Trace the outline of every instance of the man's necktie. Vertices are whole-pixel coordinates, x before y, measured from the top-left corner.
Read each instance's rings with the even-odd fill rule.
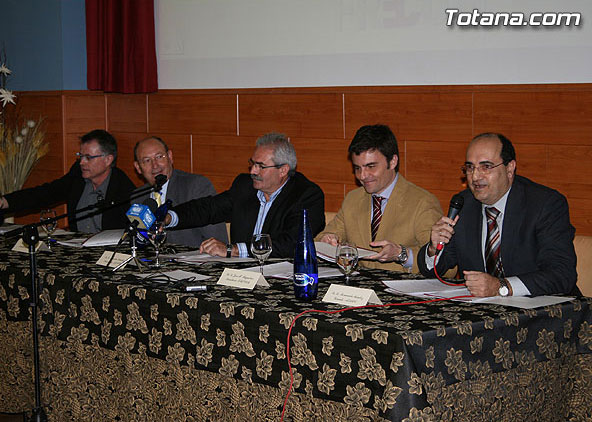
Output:
[[[487,219],[487,241],[485,251],[486,271],[495,277],[502,277],[504,276],[500,253],[501,238],[499,228],[496,219],[500,212],[495,207],[486,207],[485,211]]]
[[[157,203],[158,206],[162,205],[162,197],[160,193],[155,191],[154,193],[153,191],[154,198]]]
[[[371,227],[371,238],[373,242],[376,238],[376,234],[382,218],[382,211],[381,206],[383,197],[376,195],[372,196],[373,203],[373,207]]]

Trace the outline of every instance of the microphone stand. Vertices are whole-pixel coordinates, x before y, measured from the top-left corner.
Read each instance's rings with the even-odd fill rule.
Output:
[[[139,260],[137,256],[137,231],[138,221],[132,221],[134,222],[129,222],[125,232],[118,243],[110,259],[107,264],[108,267],[113,259],[115,255],[117,250],[127,235],[131,241],[131,255],[125,260],[115,267],[112,271],[114,272],[122,268],[133,259],[140,272],[147,266]]]
[[[38,226],[34,225],[30,225],[25,228],[22,239],[28,245],[30,262],[30,268],[32,291],[32,295],[30,304],[32,311],[33,351],[34,361],[34,375],[35,397],[35,406],[32,411],[30,421],[33,422],[47,422],[47,416],[42,406],[41,402],[40,361],[39,354],[38,331],[38,296],[39,286],[37,274],[36,253],[35,249],[36,245],[39,240]]]
[[[32,410],[30,422],[47,422],[47,415],[41,404],[41,388],[40,369],[38,317],[39,287],[37,272],[37,264],[35,247],[39,240],[39,236],[38,227],[49,222],[53,223],[68,216],[68,212],[67,213],[39,222],[26,225],[22,227],[5,233],[3,237],[8,238],[15,236],[22,235],[23,242],[28,246],[32,291],[32,295],[30,304],[32,311],[32,328],[33,342],[34,374],[35,406]],[[166,176],[159,178],[160,174],[156,179],[156,186],[148,186],[135,190],[128,199],[117,202],[112,201],[110,204],[100,203],[94,204],[79,210],[75,210],[73,222],[96,215],[101,214],[106,210],[115,207],[123,205],[147,193],[160,189],[166,181]],[[133,258],[139,263],[135,251],[136,247],[135,234],[132,238],[132,256],[128,261]],[[80,217],[80,213],[95,210],[93,211]],[[137,222],[134,228],[137,231]]]

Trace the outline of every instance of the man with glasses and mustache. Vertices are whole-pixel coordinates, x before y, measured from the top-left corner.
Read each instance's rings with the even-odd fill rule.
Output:
[[[439,274],[443,274],[446,270],[457,266],[471,294],[478,297],[559,294],[579,295],[576,285],[576,257],[573,244],[575,230],[570,223],[567,199],[557,191],[536,183],[516,174],[516,154],[512,144],[504,135],[493,133],[484,133],[474,137],[467,148],[465,165],[461,167],[467,178],[468,189],[460,193],[464,199],[464,204],[458,215],[453,220],[444,216],[432,226],[431,239],[419,252],[419,267],[424,276],[434,277],[434,261]],[[439,245],[444,245],[443,250],[437,254]]]
[[[67,206],[69,225],[70,230],[88,233],[96,233],[103,230],[127,227],[126,211],[129,207],[129,203],[120,206],[107,209],[102,213],[89,216],[76,221],[76,211],[97,203],[103,200],[107,203],[125,201],[136,187],[123,171],[116,167],[117,151],[117,144],[115,138],[105,130],[96,129],[80,137],[80,150],[76,155],[78,159],[72,166],[67,174],[53,181],[36,187],[25,189],[8,194],[0,199],[0,208],[7,208],[9,213],[17,213],[25,211],[32,211],[55,206],[65,202]],[[91,213],[86,211],[81,217]]]
[[[201,243],[200,251],[217,256],[249,257],[249,247],[252,235],[262,233],[270,234],[273,246],[272,257],[292,257],[297,239],[302,209],[308,209],[309,222],[314,236],[325,226],[324,211],[324,195],[321,189],[302,174],[296,171],[297,159],[293,145],[284,134],[270,133],[260,137],[257,141],[255,150],[249,161],[250,174],[240,174],[234,181],[230,189],[212,197],[195,199],[173,208],[166,220],[170,227],[187,228],[222,222],[230,222],[230,235],[232,243],[227,244],[219,239],[211,238]]]
[[[139,141],[134,148],[134,166],[137,172],[146,180],[149,185],[154,186],[156,176],[161,174],[166,176],[167,180],[162,187],[159,192],[151,192],[150,197],[160,206],[170,200],[173,205],[184,203],[192,199],[215,195],[216,192],[211,182],[204,176],[185,172],[173,168],[173,153],[161,138],[154,136]],[[167,235],[167,243],[179,244],[198,248],[204,239],[214,238],[218,239],[226,244],[228,238],[225,223],[221,223],[197,228],[182,230],[170,230]],[[143,202],[149,195],[139,198],[136,202]]]

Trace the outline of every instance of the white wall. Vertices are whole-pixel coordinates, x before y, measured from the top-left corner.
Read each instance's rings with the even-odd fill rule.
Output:
[[[159,85],[161,89],[384,85],[537,83],[592,82],[592,0],[524,0],[518,1],[496,0],[171,0],[156,0],[156,15]],[[580,27],[446,27],[448,7],[471,13],[475,7],[480,12],[581,12]]]

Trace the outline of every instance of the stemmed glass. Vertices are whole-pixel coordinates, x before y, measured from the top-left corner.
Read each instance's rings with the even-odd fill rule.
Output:
[[[251,246],[250,248],[252,254],[258,259],[260,268],[261,274],[263,274],[263,265],[266,259],[268,258],[272,251],[272,243],[271,238],[269,234],[256,234],[252,236]]]
[[[53,209],[46,209],[41,211],[40,216],[40,221],[42,225],[43,230],[47,233],[47,238],[46,242],[48,249],[52,250],[51,249],[51,244],[52,240],[51,236],[57,228],[57,220],[55,220],[56,215],[56,211]]]
[[[148,238],[151,243],[155,249],[155,259],[152,267],[158,268],[162,266],[159,260],[160,246],[165,242],[166,238],[166,231],[165,227],[166,225],[164,221],[156,221],[153,225],[147,232]]]
[[[345,281],[348,285],[350,280],[350,275],[354,270],[358,262],[358,251],[355,245],[347,242],[339,243],[336,249],[336,262],[345,275]]]

